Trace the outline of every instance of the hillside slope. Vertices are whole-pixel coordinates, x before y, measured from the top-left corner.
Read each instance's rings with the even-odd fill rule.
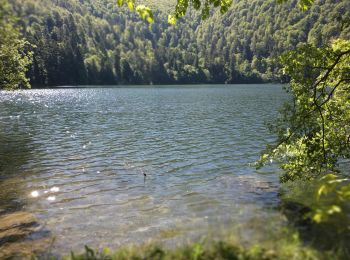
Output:
[[[337,36],[350,38],[350,31],[341,32],[337,17],[350,16],[350,0],[318,0],[308,12],[302,12],[295,7],[296,1],[279,6],[275,0],[235,0],[229,12],[223,16],[214,12],[209,19],[201,22],[199,16],[190,11],[186,18],[178,22],[177,26],[168,26],[167,21],[169,6],[165,1],[148,0],[147,4],[159,7],[155,11],[155,23],[150,25],[143,21],[134,13],[116,6],[115,1],[109,0],[11,0],[15,11],[23,24],[25,37],[34,45],[34,62],[29,74],[33,85],[40,86],[89,84],[144,84],[205,83],[236,83],[280,80],[279,70],[272,59],[284,51],[295,48],[298,43],[310,41],[319,46]]]

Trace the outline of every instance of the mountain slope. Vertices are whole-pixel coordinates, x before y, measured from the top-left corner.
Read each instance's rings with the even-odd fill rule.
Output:
[[[34,62],[29,74],[32,84],[39,86],[90,84],[144,84],[205,83],[235,83],[280,80],[279,69],[272,60],[284,51],[295,48],[298,43],[309,41],[319,46],[337,36],[349,38],[350,31],[340,31],[340,26],[336,20],[338,16],[350,16],[350,0],[318,0],[309,11],[304,13],[295,7],[296,1],[281,5],[276,4],[276,0],[235,0],[227,14],[221,15],[214,13],[206,20],[201,22],[198,15],[190,10],[188,15],[175,26],[168,26],[167,21],[169,6],[168,2],[149,0],[143,3],[158,7],[155,11],[155,23],[150,25],[143,21],[134,13],[116,6],[115,1],[109,0],[10,0],[23,25],[26,38],[34,45]]]

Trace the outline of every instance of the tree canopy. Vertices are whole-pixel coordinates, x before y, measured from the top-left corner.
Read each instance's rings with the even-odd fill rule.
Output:
[[[21,35],[19,29],[16,25],[16,20],[6,0],[0,0],[0,88],[9,89],[14,89],[22,87],[29,87],[29,80],[26,75],[27,69],[31,62],[32,53],[28,50],[29,44]]]
[[[320,46],[310,43],[299,44],[296,50],[289,51],[283,54],[280,59],[284,73],[290,77],[291,81],[287,88],[292,100],[285,104],[278,119],[270,125],[270,129],[277,135],[276,143],[267,147],[260,159],[260,165],[276,160],[284,171],[281,177],[281,182],[300,180],[309,180],[310,187],[316,185],[312,203],[307,204],[312,210],[309,216],[315,223],[326,223],[332,227],[332,231],[341,234],[348,234],[350,226],[349,214],[350,210],[350,172],[347,166],[350,158],[350,47],[349,34],[332,39]],[[338,13],[336,16],[342,30],[347,30],[350,26],[350,17]]]
[[[280,58],[284,66],[284,70],[292,79],[288,89],[292,97],[292,102],[286,104],[279,119],[272,126],[272,130],[278,134],[278,144],[268,148],[268,153],[263,156],[263,160],[275,159],[280,162],[285,172],[283,180],[294,180],[298,178],[312,179],[327,173],[336,171],[339,159],[350,159],[350,93],[349,89],[350,81],[350,40],[338,39],[329,44],[318,48],[310,44],[304,44],[294,51],[287,52]]]

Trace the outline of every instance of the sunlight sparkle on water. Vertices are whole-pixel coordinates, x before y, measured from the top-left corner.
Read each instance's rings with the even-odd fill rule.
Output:
[[[59,187],[55,187],[57,186],[53,187],[49,190],[52,192],[58,192],[60,190]]]
[[[54,196],[50,196],[46,199],[49,201],[55,201],[56,199],[56,197]]]
[[[39,192],[35,190],[36,191],[32,191],[30,195],[31,195],[31,197],[35,198],[39,196]]]
[[[57,238],[54,245],[55,253],[83,248],[87,238],[90,244],[115,247],[135,242],[142,243],[149,240],[164,241],[158,231],[178,228],[182,231],[172,235],[165,243],[175,243],[205,235],[207,231],[229,228],[232,223],[250,222],[250,217],[257,215],[268,216],[264,208],[278,204],[278,177],[274,174],[257,174],[254,167],[247,167],[248,163],[255,161],[258,156],[258,147],[263,147],[265,140],[272,138],[264,129],[263,121],[274,118],[277,105],[285,100],[277,91],[281,86],[268,86],[263,88],[259,85],[210,88],[172,88],[151,89],[145,88],[53,90],[31,90],[0,95],[0,125],[9,130],[0,139],[13,143],[15,148],[9,156],[14,160],[8,169],[15,169],[20,182],[15,184],[12,178],[7,178],[2,186],[10,190],[22,188],[24,192],[17,192],[18,200],[26,202],[25,208],[50,230]],[[20,105],[14,101],[14,95],[24,96]],[[32,104],[27,99],[35,95],[36,104]],[[9,120],[9,116],[20,115],[20,119]],[[46,102],[52,109],[42,108]],[[0,200],[7,198],[5,192]],[[145,181],[142,172],[148,175]],[[3,153],[8,151],[1,145]]]

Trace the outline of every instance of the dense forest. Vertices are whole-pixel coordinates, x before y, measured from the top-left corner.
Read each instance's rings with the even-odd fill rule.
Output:
[[[275,0],[235,0],[229,11],[224,16],[214,12],[202,23],[198,12],[189,10],[185,18],[179,20],[175,26],[168,25],[167,16],[170,6],[164,1],[156,5],[149,0],[144,3],[153,7],[155,22],[150,24],[142,20],[136,13],[119,7],[111,0],[41,0],[11,0],[14,10],[20,21],[24,36],[32,44],[33,62],[28,74],[33,86],[77,85],[94,84],[149,84],[202,83],[250,83],[282,80],[279,66],[274,59],[284,51],[293,49],[300,43],[309,41],[319,46],[338,36],[350,35],[347,31],[341,30],[341,25],[335,17],[345,17],[350,15],[350,1],[330,0],[319,0],[309,11],[301,12],[295,6],[297,1],[291,1],[286,4],[278,5]]]

